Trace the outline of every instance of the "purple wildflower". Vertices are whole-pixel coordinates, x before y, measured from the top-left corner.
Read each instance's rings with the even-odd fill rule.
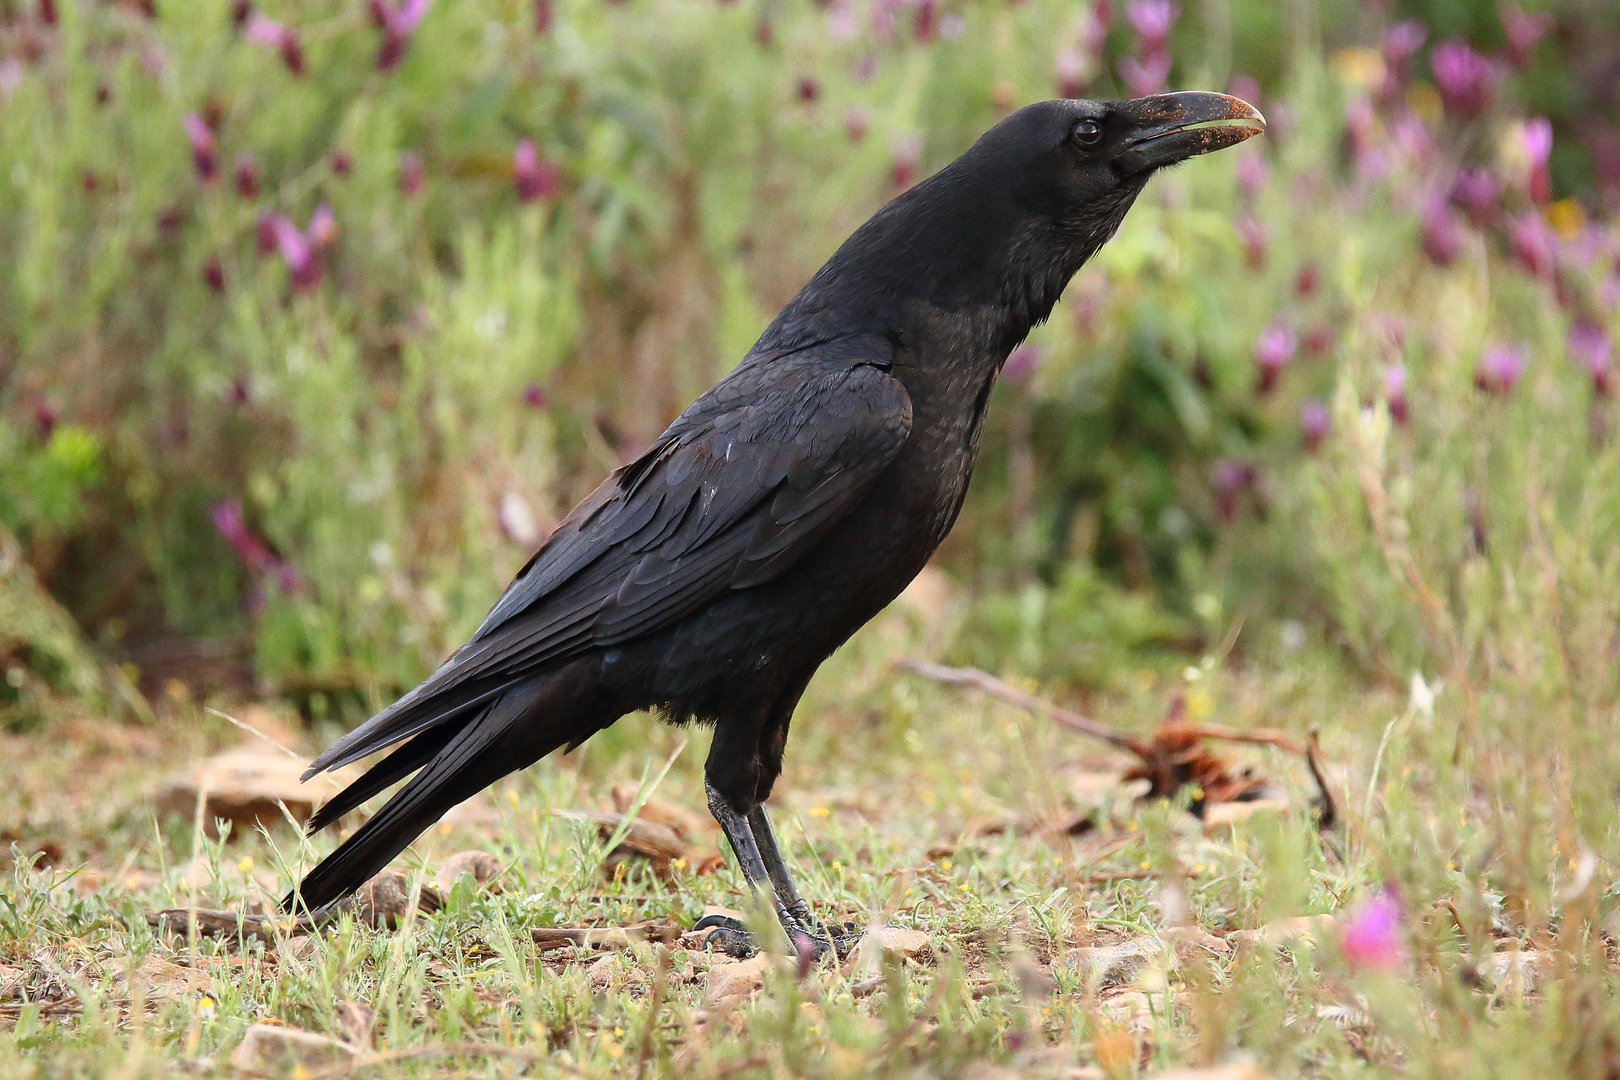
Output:
[[[810,974],[820,954],[816,941],[807,933],[798,930],[792,936],[795,953],[795,975],[800,982]]]
[[[1446,109],[1462,119],[1471,119],[1480,115],[1490,106],[1501,75],[1493,63],[1460,39],[1449,39],[1436,45],[1430,55],[1431,68]]]
[[[913,13],[913,35],[916,42],[925,44],[934,40],[938,31],[937,7],[935,0],[915,0],[915,9]]]
[[[1504,4],[1499,11],[1508,44],[1509,55],[1515,66],[1523,67],[1530,58],[1535,46],[1552,26],[1552,17],[1545,12],[1526,13],[1515,4]]]
[[[1088,64],[1085,56],[1079,49],[1065,44],[1056,51],[1054,63],[1054,76],[1058,96],[1064,98],[1079,98],[1085,89]]]
[[[38,7],[38,14],[39,20],[45,27],[53,27],[57,25],[58,19],[58,13],[55,0],[39,0]]]
[[[1397,895],[1387,888],[1376,895],[1365,900],[1345,917],[1340,934],[1340,948],[1346,962],[1353,971],[1387,971],[1398,967],[1403,963],[1406,953],[1404,934],[1404,909]]]
[[[241,501],[232,499],[217,502],[210,507],[209,515],[217,531],[253,575],[276,580],[284,592],[290,592],[296,584],[296,577],[290,565],[270,549],[268,545],[247,526]]]
[[[1333,345],[1333,334],[1331,328],[1326,324],[1318,323],[1308,329],[1302,339],[1301,344],[1305,351],[1314,356],[1323,356],[1329,353]]]
[[[1117,71],[1131,93],[1135,96],[1148,96],[1160,93],[1164,89],[1171,67],[1171,59],[1168,53],[1161,50],[1152,53],[1140,60],[1131,56],[1122,57],[1117,64]]]
[[[1529,167],[1528,188],[1532,200],[1538,204],[1545,204],[1551,198],[1550,177],[1548,163],[1553,143],[1553,133],[1550,121],[1544,117],[1535,117],[1525,122],[1519,129],[1520,144]]]
[[[205,282],[211,290],[217,293],[224,293],[226,285],[224,270],[220,257],[216,255],[212,255],[205,261],[203,269],[203,277]]]
[[[1591,375],[1595,392],[1600,396],[1608,396],[1613,387],[1613,372],[1612,368],[1613,344],[1608,334],[1598,324],[1585,320],[1579,320],[1572,326],[1567,339],[1567,349],[1569,356]]]
[[[1484,350],[1475,372],[1475,385],[1480,391],[1509,396],[1525,370],[1529,357],[1528,347],[1522,344],[1489,346]]]
[[[805,75],[798,79],[796,90],[797,96],[800,102],[806,104],[813,104],[820,98],[820,84],[813,76]]]
[[[1539,278],[1548,278],[1552,276],[1557,264],[1557,235],[1538,211],[1530,210],[1514,218],[1510,230],[1510,241],[1515,254],[1532,275]]]
[[[187,113],[183,120],[184,129],[190,143],[195,170],[199,178],[206,183],[211,182],[217,175],[218,167],[216,142],[213,133],[200,115],[196,113]]]
[[[302,232],[284,215],[276,214],[269,219],[273,230],[277,245],[288,268],[294,289],[308,289],[318,283],[323,273],[323,266],[316,247],[309,236]]]
[[[525,138],[518,143],[513,154],[514,182],[520,202],[527,203],[554,196],[558,190],[560,170],[555,162],[539,160],[536,146],[532,139]]]
[[[34,406],[34,426],[35,434],[39,442],[44,443],[49,442],[58,421],[58,412],[47,399],[41,397],[36,399]]]
[[[383,40],[375,61],[378,70],[386,71],[390,70],[403,58],[411,36],[425,16],[430,0],[402,0],[397,6],[385,0],[369,0],[369,7],[373,21],[383,32]]]
[[[337,225],[332,207],[326,203],[322,203],[314,210],[306,235],[318,253],[331,250],[335,244],[337,235]]]
[[[278,233],[275,222],[277,216],[267,211],[259,213],[255,222],[255,234],[257,251],[261,255],[268,255],[276,251],[278,247]]]
[[[1234,227],[1245,250],[1247,265],[1253,269],[1262,269],[1265,263],[1268,244],[1268,239],[1264,227],[1254,217],[1244,213],[1235,220]]]
[[[255,160],[250,152],[242,151],[236,158],[234,166],[234,180],[235,188],[239,196],[248,200],[257,199],[259,192],[259,183]]]
[[[425,170],[421,157],[413,152],[407,151],[402,154],[400,159],[399,186],[401,193],[408,197],[415,196],[421,191],[425,181]]]
[[[545,408],[548,401],[548,396],[544,388],[539,383],[529,383],[524,388],[522,393],[523,401],[527,407],[537,410]]]
[[[280,50],[285,66],[296,76],[301,76],[305,69],[300,39],[298,32],[255,11],[248,19],[243,29],[243,35],[247,40]]]
[[[1284,367],[1296,354],[1298,345],[1297,338],[1293,330],[1279,320],[1273,320],[1262,331],[1254,348],[1252,356],[1258,375],[1258,389],[1261,394],[1268,394],[1273,390]]]
[[[1296,274],[1295,283],[1295,290],[1300,296],[1305,297],[1312,296],[1320,285],[1321,273],[1317,265],[1311,262],[1307,262],[1300,267]]]
[[[1486,169],[1463,169],[1458,174],[1452,186],[1449,196],[1452,202],[1464,208],[1477,226],[1483,225],[1494,211],[1498,196],[1498,185],[1492,174]]]
[[[1462,251],[1466,238],[1463,226],[1441,197],[1435,196],[1428,201],[1423,212],[1421,229],[1422,245],[1424,252],[1435,265],[1444,267],[1453,262]]]
[[[1331,417],[1327,406],[1320,401],[1308,400],[1301,405],[1299,416],[1302,442],[1307,452],[1315,453],[1332,429]]]
[[[892,187],[898,191],[907,189],[916,181],[922,149],[922,139],[915,135],[908,135],[896,140],[892,150],[890,179]]]
[[[1020,380],[1028,376],[1039,366],[1042,356],[1040,348],[1026,342],[1014,349],[1005,361],[1002,371],[1004,378],[1015,381]]]
[[[1268,168],[1264,155],[1256,150],[1238,155],[1235,166],[1235,172],[1238,191],[1243,198],[1253,201],[1264,188],[1268,178]]]
[[[866,112],[857,106],[850,106],[844,114],[844,123],[846,134],[850,142],[859,143],[863,141],[868,131],[869,123]]]
[[[1403,426],[1410,420],[1406,392],[1406,369],[1400,365],[1390,365],[1384,369],[1384,389],[1388,409],[1392,419],[1398,424]]]
[[[533,23],[536,34],[544,35],[550,32],[553,20],[553,11],[552,0],[534,0],[533,12],[534,16]]]
[[[1151,55],[1165,50],[1170,32],[1180,13],[1180,6],[1170,0],[1130,0],[1126,7],[1126,16],[1137,36],[1140,49],[1144,55]]]
[[[1421,47],[1427,38],[1427,29],[1422,23],[1414,20],[1404,20],[1387,28],[1382,35],[1380,46],[1382,56],[1386,65],[1392,68],[1402,68]]]
[[[342,179],[350,176],[353,170],[353,158],[346,150],[340,148],[332,150],[328,157],[328,164],[334,174]]]
[[[1257,472],[1253,465],[1233,459],[1218,459],[1211,468],[1211,481],[1216,493],[1218,514],[1223,522],[1231,522],[1235,517],[1239,499],[1243,492],[1253,487],[1257,479]]]

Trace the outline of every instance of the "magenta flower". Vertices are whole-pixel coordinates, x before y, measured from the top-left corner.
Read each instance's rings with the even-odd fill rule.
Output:
[[[1405,961],[1404,916],[1403,905],[1392,889],[1387,888],[1356,906],[1343,920],[1340,933],[1340,948],[1345,961],[1353,971],[1388,971],[1399,967]]]
[[[1311,355],[1320,356],[1326,355],[1331,349],[1333,345],[1333,334],[1329,326],[1319,323],[1309,328],[1303,337],[1301,343],[1302,347]]]
[[[1254,465],[1233,459],[1219,459],[1211,467],[1211,482],[1216,494],[1218,514],[1223,522],[1231,522],[1235,517],[1240,496],[1255,485],[1258,475]]]
[[[225,540],[252,574],[256,577],[276,579],[283,592],[290,592],[296,584],[296,577],[290,565],[271,550],[267,544],[246,525],[241,501],[232,499],[214,503],[209,510],[210,517],[217,531]]]
[[[425,181],[425,170],[421,157],[413,152],[407,151],[402,154],[400,159],[399,188],[402,194],[408,197],[417,195],[423,188]]]
[[[1522,344],[1489,346],[1484,350],[1475,372],[1475,385],[1480,391],[1498,394],[1505,397],[1510,395],[1525,370],[1529,357],[1528,347]]]
[[[1553,133],[1550,121],[1544,117],[1537,117],[1526,121],[1519,129],[1520,144],[1529,166],[1528,185],[1530,196],[1535,203],[1544,204],[1550,200],[1551,194],[1548,164],[1553,143]]]
[[[1406,160],[1414,166],[1420,168],[1428,164],[1435,156],[1436,146],[1433,138],[1421,118],[1408,110],[1397,116],[1391,124],[1392,142]]]
[[[286,66],[295,76],[301,76],[306,70],[298,32],[255,11],[248,19],[242,32],[247,40],[279,50]]]
[[[1425,253],[1435,265],[1444,267],[1454,261],[1463,249],[1466,239],[1464,227],[1441,197],[1435,196],[1426,204],[1422,218],[1421,230],[1422,246]]]
[[[334,213],[330,204],[322,203],[314,211],[306,233],[309,240],[318,252],[330,251],[335,245],[337,234],[337,227]]]
[[[1421,23],[1414,20],[1405,20],[1388,27],[1383,33],[1380,44],[1381,53],[1386,65],[1392,68],[1403,68],[1410,59],[1423,45],[1427,37],[1427,28]]]
[[[351,175],[353,168],[353,159],[347,151],[341,148],[332,150],[328,157],[328,164],[334,174],[341,178],[346,178]]]
[[[938,14],[935,0],[915,0],[913,16],[913,35],[916,42],[925,44],[934,40],[938,32]]]
[[[323,203],[313,217],[308,232],[301,232],[285,215],[277,214],[268,218],[277,245],[287,266],[294,288],[301,290],[311,288],[320,281],[324,269],[320,254],[322,248],[329,245],[335,237],[336,227],[331,218],[330,208]]]
[[[278,234],[275,220],[278,215],[265,211],[258,215],[255,222],[256,247],[261,256],[268,255],[276,251],[278,247]]]
[[[1320,401],[1309,400],[1301,405],[1299,415],[1302,443],[1307,452],[1315,453],[1332,429],[1331,417],[1327,406]]]
[[[1608,396],[1612,389],[1613,379],[1612,361],[1613,353],[1613,344],[1608,334],[1598,325],[1586,320],[1578,320],[1570,330],[1567,340],[1567,349],[1569,356],[1591,375],[1595,392],[1600,396]]]
[[[853,143],[859,143],[863,141],[868,131],[869,125],[867,114],[857,106],[850,106],[844,114],[844,124],[847,137]]]
[[[524,387],[522,395],[525,405],[532,409],[538,410],[545,408],[548,402],[548,396],[544,388],[539,383],[529,383]]]
[[[534,18],[533,23],[536,34],[543,35],[549,33],[553,22],[553,13],[552,0],[534,0],[533,14]]]
[[[1430,64],[1446,109],[1464,120],[1480,116],[1490,106],[1501,74],[1489,59],[1476,52],[1465,42],[1459,39],[1449,39],[1436,45],[1430,55]]]
[[[1057,50],[1054,61],[1054,76],[1058,96],[1064,98],[1076,98],[1081,97],[1085,88],[1088,65],[1086,57],[1079,49],[1066,45]]]
[[[1533,276],[1540,278],[1550,278],[1557,266],[1558,237],[1539,212],[1531,210],[1513,218],[1509,237],[1514,253]]]
[[[1014,349],[1005,361],[1002,371],[1005,378],[1016,381],[1027,377],[1039,366],[1042,356],[1040,348],[1026,342]]]
[[[402,0],[397,6],[386,0],[368,0],[368,5],[374,24],[383,31],[383,40],[375,61],[378,70],[389,71],[403,58],[411,36],[422,20],[429,5],[429,0]]]
[[[1116,65],[1118,73],[1133,96],[1149,96],[1157,94],[1164,90],[1172,62],[1168,53],[1161,50],[1151,53],[1141,60],[1131,56],[1122,57]]]
[[[239,196],[248,200],[255,200],[259,193],[259,181],[255,161],[251,152],[243,151],[236,158],[234,166],[234,180],[235,188]]]
[[[1180,6],[1170,0],[1130,0],[1126,7],[1126,16],[1137,36],[1141,52],[1146,56],[1165,50],[1170,32],[1180,13]]]
[[[552,197],[556,194],[559,186],[560,170],[555,162],[539,160],[536,146],[532,139],[525,138],[518,143],[513,155],[514,184],[520,201],[526,203]]]
[[[1268,167],[1263,154],[1256,150],[1238,155],[1235,166],[1235,173],[1238,190],[1243,199],[1253,200],[1264,188],[1268,178]]]
[[[195,170],[200,180],[206,183],[210,182],[216,177],[218,169],[216,141],[213,133],[200,115],[196,113],[187,113],[183,120],[183,127],[190,143]]]
[[[59,419],[57,411],[47,399],[42,397],[36,399],[34,406],[34,431],[39,442],[44,443],[49,441],[54,431]]]
[[[1530,58],[1536,44],[1552,27],[1552,17],[1544,12],[1526,13],[1514,4],[1504,4],[1499,11],[1508,44],[1508,53],[1514,65],[1522,67]]]
[[[1254,270],[1264,267],[1267,252],[1268,240],[1264,227],[1254,218],[1246,213],[1235,219],[1234,227],[1245,250],[1247,265]]]
[[[908,135],[896,140],[892,148],[890,178],[892,187],[898,191],[907,189],[916,181],[922,148],[922,139],[915,135]]]
[[[1313,295],[1319,286],[1321,279],[1321,272],[1315,263],[1307,262],[1300,267],[1296,274],[1295,283],[1295,291],[1304,298]]]
[[[1297,351],[1297,338],[1293,330],[1279,320],[1272,320],[1260,334],[1252,354],[1258,377],[1258,389],[1261,394],[1268,394],[1274,389],[1281,372]]]
[[[1406,369],[1399,365],[1391,365],[1384,369],[1384,388],[1387,406],[1392,419],[1398,424],[1403,426],[1410,420],[1406,392]]]
[[[203,269],[203,277],[205,282],[211,290],[217,293],[224,293],[226,285],[224,270],[220,257],[216,255],[212,255],[205,261]]]
[[[796,90],[799,101],[805,104],[814,104],[820,97],[820,84],[813,76],[806,75],[799,78]]]
[[[1496,207],[1499,191],[1496,180],[1487,169],[1463,169],[1458,173],[1450,192],[1450,201],[1465,209],[1477,227],[1486,222]]]

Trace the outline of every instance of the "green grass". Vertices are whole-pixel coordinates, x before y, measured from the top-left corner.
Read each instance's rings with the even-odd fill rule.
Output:
[[[143,913],[186,904],[244,910],[277,897],[331,840],[301,841],[289,827],[193,847],[188,821],[153,818],[153,783],[185,755],[240,734],[178,706],[153,730],[85,728],[62,740],[7,736],[4,783],[23,794],[19,852],[53,839],[62,847],[54,869],[17,868],[0,904],[0,962],[21,968],[34,995],[71,998],[67,1013],[8,1001],[0,1067],[6,1076],[218,1075],[248,1024],[265,1020],[344,1037],[340,1002],[374,1008],[378,1073],[389,1075],[788,1076],[1078,1076],[1077,1067],[1132,1077],[1173,1065],[1250,1059],[1272,1075],[1601,1076],[1613,1058],[1607,857],[1578,875],[1583,841],[1542,797],[1563,771],[1490,777],[1451,762],[1464,707],[1455,689],[1441,689],[1431,712],[1406,694],[1347,682],[1329,655],[1306,646],[1286,665],[1164,678],[1142,673],[1132,691],[1094,701],[1095,716],[1144,731],[1181,690],[1214,722],[1321,731],[1343,822],[1323,837],[1305,807],[1314,790],[1300,763],[1270,749],[1221,750],[1286,787],[1293,810],[1208,836],[1182,808],[1109,794],[1077,837],[1044,828],[1085,812],[1071,788],[1076,773],[1117,772],[1121,761],[1053,723],[892,671],[892,660],[928,647],[918,618],[901,607],[867,630],[829,665],[800,711],[774,811],[807,893],[824,916],[920,928],[931,937],[933,961],[884,965],[871,955],[797,979],[784,967],[742,1002],[706,1003],[703,972],[715,961],[700,949],[536,950],[531,928],[694,920],[707,904],[746,905],[735,869],[661,882],[638,864],[607,876],[595,829],[545,817],[547,808],[605,808],[609,786],[639,783],[675,756],[656,796],[697,807],[705,737],[632,716],[569,758],[547,761],[498,785],[491,801],[500,823],[430,831],[400,863],[428,872],[455,850],[485,848],[504,864],[498,895],[460,883],[440,911],[387,932],[344,921],[292,956],[208,938],[154,938]],[[1388,881],[1402,890],[1408,958],[1398,970],[1353,972],[1339,955],[1334,932],[1267,945],[1239,932],[1344,909]],[[1146,938],[1164,946],[1123,983],[1096,985],[1064,958],[1072,948]],[[1530,987],[1495,978],[1486,955],[1524,949],[1541,973]],[[1221,940],[1212,948],[1173,944],[1183,922]],[[138,1001],[126,973],[143,968],[157,979]],[[101,870],[98,889],[75,887],[75,867]]]

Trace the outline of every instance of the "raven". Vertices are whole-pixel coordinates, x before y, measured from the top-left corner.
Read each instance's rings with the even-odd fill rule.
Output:
[[[618,470],[569,514],[507,588],[469,641],[424,682],[339,740],[313,762],[304,779],[403,742],[314,815],[312,833],[414,772],[392,798],[305,877],[284,905],[321,909],[355,891],[452,806],[561,747],[572,749],[628,712],[651,708],[673,723],[712,723],[715,731],[705,769],[707,799],[751,887],[768,896],[791,941],[807,934],[819,951],[847,949],[849,936],[829,934],[792,882],[764,807],[779,773],[794,707],[820,663],[910,583],[950,531],[967,491],[991,389],[1008,354],[1048,315],[1072,276],[1110,238],[1155,170],[1239,142],[1264,129],[1262,114],[1238,98],[1207,92],[1182,92],[1111,102],[1065,99],[1032,104],[1005,117],[951,164],[892,200],[856,231],[775,318],[736,368],[692,404],[643,455]],[[741,925],[721,920],[716,931],[724,948],[745,953],[753,946]]]

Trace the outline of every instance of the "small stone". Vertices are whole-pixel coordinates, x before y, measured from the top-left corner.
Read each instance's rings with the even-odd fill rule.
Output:
[[[300,778],[309,762],[256,741],[206,758],[166,782],[156,798],[160,810],[190,819],[195,818],[199,797],[203,803],[202,815],[205,829],[213,836],[215,819],[230,820],[235,836],[259,827],[269,828],[285,823],[289,815],[300,824],[309,818],[321,799],[334,790],[323,784],[304,784]]]
[[[1162,945],[1152,937],[1145,935],[1116,944],[1074,948],[1065,953],[1060,962],[1077,970],[1087,982],[1099,989],[1127,982],[1150,961],[1162,956]]]
[[[312,960],[316,953],[316,941],[313,935],[301,935],[291,938],[282,946],[277,949],[278,956],[289,957],[306,963]]]
[[[929,936],[925,933],[917,929],[892,926],[873,927],[866,936],[885,951],[908,959],[923,960],[931,957],[932,951]]]
[[[1213,803],[1206,806],[1203,818],[1203,830],[1206,835],[1217,835],[1231,830],[1237,825],[1248,821],[1257,815],[1264,814],[1285,815],[1290,809],[1287,799],[1263,798],[1253,800]]]
[[[1214,1067],[1177,1069],[1155,1075],[1151,1080],[1268,1080],[1254,1065],[1247,1063],[1239,1063]]]
[[[395,929],[410,907],[411,887],[404,875],[396,871],[384,870],[358,889],[354,897],[356,915],[360,921],[378,928]],[[423,885],[417,900],[417,913],[432,913],[443,907],[442,896],[431,886]]]
[[[1209,933],[1198,926],[1169,926],[1161,934],[1164,940],[1172,945],[1177,960],[1184,962],[1197,956],[1212,954],[1223,957],[1231,955],[1232,947],[1225,940]]]
[[[705,979],[705,1003],[711,1006],[746,997],[763,985],[764,973],[771,959],[767,954],[761,953],[747,960],[712,963]]]
[[[1102,1013],[1106,1018],[1133,1033],[1145,1032],[1151,1029],[1153,1022],[1153,1007],[1148,995],[1140,991],[1125,991],[1100,1000],[1099,1005]]]
[[[359,1047],[369,1047],[373,1044],[374,1011],[371,1007],[357,1001],[341,1001],[335,1008],[336,1017],[350,1044]]]
[[[488,852],[477,850],[466,850],[451,856],[442,864],[435,878],[435,884],[440,891],[449,892],[465,875],[471,875],[478,886],[489,885],[491,892],[500,892],[498,883],[492,884],[503,869],[500,862]]]
[[[333,1038],[280,1025],[254,1024],[247,1029],[241,1042],[231,1055],[230,1064],[238,1070],[269,1075],[278,1075],[299,1070],[308,1072],[341,1067],[352,1063],[358,1055],[356,1048]]]

